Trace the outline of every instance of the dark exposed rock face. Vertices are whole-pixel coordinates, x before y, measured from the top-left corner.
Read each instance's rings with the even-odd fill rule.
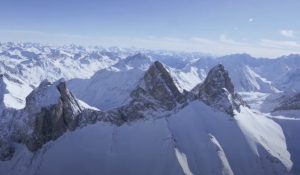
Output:
[[[125,122],[137,120],[145,117],[145,113],[148,111],[156,112],[169,111],[173,110],[178,105],[184,104],[188,99],[182,94],[179,91],[175,85],[172,78],[168,72],[160,62],[156,61],[150,67],[146,72],[143,78],[140,83],[132,92],[130,96],[131,100],[128,104],[116,109],[108,111],[110,118],[114,118],[114,120],[118,125]]]
[[[234,115],[233,111],[236,110],[240,111],[239,110],[239,106],[242,105],[246,105],[246,104],[239,96],[239,95],[234,92],[234,87],[232,82],[228,74],[223,65],[219,64],[211,69],[208,74],[207,78],[205,80],[202,84],[200,84],[192,90],[196,95],[201,100],[208,105],[218,109],[227,113],[233,116]]]
[[[34,151],[40,148],[43,144],[48,142],[48,141],[57,139],[60,136],[65,132],[67,131],[67,127],[63,117],[63,111],[62,104],[61,102],[57,105],[53,106],[49,108],[43,108],[39,113],[34,116],[35,117],[33,125],[33,133],[25,140],[25,144],[26,144],[29,150]]]
[[[145,100],[149,99],[149,97],[157,102],[158,102],[159,106],[167,110],[171,110],[175,107],[177,103],[183,104],[186,100],[182,94],[179,91],[174,83],[173,79],[172,78],[168,72],[160,62],[156,61],[148,70],[145,74],[143,79],[144,83],[142,86],[137,87],[137,89],[131,94],[134,100]],[[147,99],[144,98],[146,97]]]
[[[9,139],[5,138],[0,138],[0,160],[3,161],[9,160],[13,157],[15,150],[15,149],[12,144],[12,143]]]
[[[57,85],[53,85],[44,81],[39,87],[41,89],[45,89],[39,92],[39,89],[33,92],[34,94],[30,94],[27,99],[28,105],[25,109],[28,114],[29,118],[29,123],[32,128],[32,132],[25,141],[25,143],[30,150],[34,151],[38,149],[45,143],[51,140],[55,140],[56,139],[68,130],[74,130],[79,124],[79,120],[78,116],[82,110],[77,101],[67,88],[65,82],[61,82]],[[45,88],[54,88],[51,92],[54,97],[57,92],[58,98],[57,104],[52,104],[49,106],[37,106],[39,99],[39,93],[44,93],[47,89]]]
[[[73,95],[66,86],[65,82],[58,82],[54,84],[45,81],[40,84],[40,86],[31,93],[30,93],[26,99],[26,106],[23,110],[7,109],[1,113],[8,119],[2,120],[7,123],[0,123],[4,127],[0,128],[0,160],[9,160],[13,155],[15,150],[13,142],[21,143],[25,144],[30,151],[35,151],[41,148],[44,144],[61,136],[67,131],[72,131],[79,127],[94,123],[97,121],[104,121],[113,123],[118,122],[118,118],[114,119],[112,118],[106,113],[89,109],[83,109]],[[17,122],[22,121],[24,122]]]
[[[6,85],[4,81],[4,76],[5,76],[4,74],[0,74],[0,113],[5,106],[4,103],[4,94],[7,93]]]
[[[15,151],[14,142],[14,141],[18,139],[14,139],[14,136],[17,135],[19,139],[19,134],[14,134],[19,131],[15,130],[15,129],[12,117],[16,114],[16,110],[12,109],[5,109],[2,111],[0,111],[0,118],[1,116],[0,125],[0,160],[5,161],[5,160],[9,160],[12,158]],[[11,132],[12,129],[15,132]]]
[[[280,102],[279,106],[274,109],[274,111],[285,110],[300,110],[300,93],[296,93],[291,96],[283,97],[283,100]]]
[[[57,87],[60,92],[61,96],[62,107],[63,111],[63,118],[66,124],[68,129],[72,131],[73,130],[75,130],[78,125],[79,121],[79,118],[77,117],[80,112],[82,112],[82,109],[78,103],[76,99],[73,95],[67,88],[65,82],[61,83],[57,86]]]

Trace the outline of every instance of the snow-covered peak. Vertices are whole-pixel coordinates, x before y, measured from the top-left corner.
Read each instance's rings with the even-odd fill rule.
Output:
[[[133,55],[126,58],[120,61],[120,62],[113,66],[113,68],[117,68],[118,70],[125,71],[123,70],[139,69],[145,71],[147,70],[153,61],[151,58],[143,54],[139,53],[134,55]]]
[[[85,109],[89,111],[101,112],[100,111],[87,105],[84,103],[77,100],[75,96],[70,92],[64,80],[60,80],[56,82],[52,83],[46,80],[39,85],[39,87],[32,91],[26,99],[26,107],[19,111],[21,117],[26,123],[29,132],[27,132],[26,139],[23,141],[29,149],[33,151],[38,149],[44,144],[51,140],[54,140],[63,134],[68,130],[74,130],[81,125],[80,120],[87,120],[93,116],[87,116],[83,119],[80,116]]]
[[[55,84],[50,83],[48,80],[44,80],[40,85],[29,94],[26,98],[26,108],[30,110],[34,110],[35,111],[45,107],[49,107],[52,105],[58,104],[58,103],[60,99],[60,93],[58,89],[57,90],[57,85]]]

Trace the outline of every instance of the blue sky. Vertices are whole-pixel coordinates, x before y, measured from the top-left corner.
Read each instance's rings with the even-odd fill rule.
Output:
[[[89,45],[96,45],[129,47],[133,46],[154,49],[160,49],[207,52],[214,54],[225,54],[246,52],[256,56],[265,56],[272,57],[292,53],[300,53],[300,45],[299,40],[300,30],[299,14],[300,0],[105,0],[0,0],[0,41],[33,41],[63,44],[70,43]]]

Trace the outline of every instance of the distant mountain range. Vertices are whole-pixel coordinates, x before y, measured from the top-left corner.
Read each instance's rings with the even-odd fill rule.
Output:
[[[26,174],[30,175],[77,174],[236,174],[262,174],[300,174],[300,168],[300,104],[300,86],[299,81],[300,55],[284,56],[276,59],[256,58],[246,54],[238,54],[216,57],[198,53],[181,53],[177,52],[74,46],[52,46],[34,43],[0,43],[0,174]]]

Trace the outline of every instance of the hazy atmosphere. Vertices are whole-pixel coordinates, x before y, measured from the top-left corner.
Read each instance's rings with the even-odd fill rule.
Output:
[[[166,0],[162,1],[156,0],[143,1],[137,0],[119,0],[101,1],[91,0],[87,1],[79,0],[56,0],[50,1],[28,0],[24,1],[14,0],[3,0],[0,7],[0,36],[2,41],[29,41],[60,44],[73,44],[91,45],[133,47],[152,49],[164,49],[182,51],[195,51],[220,55],[245,52],[260,57],[275,57],[292,53],[300,53],[300,45],[299,41],[300,23],[296,22],[300,17],[299,8],[300,4],[299,0],[288,0],[284,1],[278,0],[250,0],[230,0],[226,1],[216,0]]]

